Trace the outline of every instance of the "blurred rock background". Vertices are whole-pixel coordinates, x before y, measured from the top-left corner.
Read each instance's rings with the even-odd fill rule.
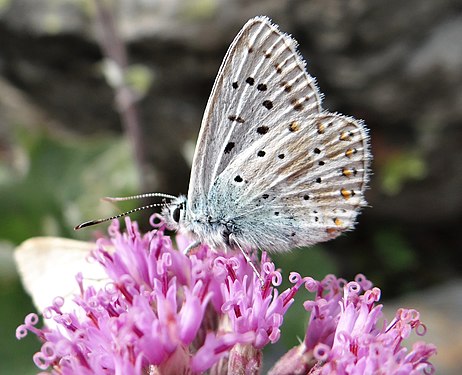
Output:
[[[459,374],[462,336],[461,263],[462,238],[457,229],[462,216],[462,2],[458,0],[255,0],[0,0],[0,296],[2,301],[0,333],[0,373],[33,373],[31,355],[38,347],[33,338],[16,343],[13,330],[33,307],[21,290],[11,258],[11,250],[23,240],[38,235],[90,238],[93,231],[75,233],[71,228],[80,221],[118,213],[116,208],[98,201],[100,197],[133,194],[146,191],[159,191],[174,194],[187,192],[190,162],[203,111],[218,68],[232,39],[248,18],[265,13],[299,41],[300,49],[325,96],[324,108],[364,119],[370,130],[374,158],[372,182],[367,197],[371,207],[363,211],[357,229],[332,242],[274,258],[283,269],[321,277],[330,271],[349,279],[361,271],[382,289],[385,300],[398,297],[401,305],[416,302],[430,333],[424,339],[438,344],[437,371],[442,374]],[[274,351],[278,353],[297,343],[296,336],[302,337],[305,318],[297,318]]]

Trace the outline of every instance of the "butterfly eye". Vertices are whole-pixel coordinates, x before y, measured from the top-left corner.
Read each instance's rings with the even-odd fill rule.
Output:
[[[172,218],[174,221],[178,223],[180,220],[180,214],[181,212],[180,207],[176,207],[173,211],[172,214]]]

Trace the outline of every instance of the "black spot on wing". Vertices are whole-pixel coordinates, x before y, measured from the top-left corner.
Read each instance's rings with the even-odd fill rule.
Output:
[[[264,84],[261,83],[257,85],[257,90],[261,91],[265,91],[267,90],[267,86],[268,85]]]
[[[257,128],[257,133],[262,135],[267,133],[269,131],[269,127],[267,126],[261,126]]]
[[[269,100],[264,100],[266,101],[263,101],[262,105],[267,109],[269,110],[273,108],[273,102]]]
[[[254,85],[255,81],[253,77],[249,77],[246,79],[246,83],[250,85]]]
[[[226,146],[224,150],[225,155],[226,154],[230,153],[233,148],[235,147],[235,143],[233,142],[229,142]]]

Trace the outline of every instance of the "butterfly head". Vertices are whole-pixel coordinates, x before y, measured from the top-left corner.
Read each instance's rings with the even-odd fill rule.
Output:
[[[178,230],[185,219],[186,215],[186,209],[187,199],[184,195],[180,195],[174,199],[169,203],[165,205],[162,211],[162,215],[164,219],[168,229],[174,230]]]

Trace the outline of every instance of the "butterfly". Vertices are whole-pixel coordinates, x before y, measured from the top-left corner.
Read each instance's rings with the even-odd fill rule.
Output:
[[[298,52],[295,40],[283,32],[264,15],[249,20],[231,43],[220,68],[206,107],[193,160],[188,196],[177,197],[155,193],[142,196],[162,196],[172,200],[163,207],[162,214],[169,229],[188,231],[196,241],[187,250],[202,243],[221,249],[238,248],[245,253],[250,249],[261,249],[278,252],[322,242],[336,237],[343,232],[353,228],[360,208],[366,205],[364,194],[368,180],[370,157],[368,131],[362,122],[350,117],[322,110],[321,97],[314,78],[307,73],[304,60]],[[79,228],[113,218],[82,223]]]
[[[368,132],[363,122],[350,117],[324,110],[321,105],[321,96],[314,78],[307,73],[305,62],[297,50],[297,42],[266,17],[260,16],[251,19],[246,23],[230,45],[219,71],[206,107],[193,160],[188,196],[177,197],[165,194],[153,193],[128,198],[152,196],[162,197],[171,200],[163,204],[162,215],[168,228],[189,232],[194,240],[185,252],[202,243],[217,249],[239,249],[250,263],[249,252],[258,249],[276,252],[307,246],[332,239],[353,227],[361,207],[366,205],[364,194],[367,185],[371,158]],[[155,205],[149,205],[106,219],[94,220],[80,224],[79,228],[109,220]]]
[[[364,192],[368,178],[370,156],[368,133],[363,123],[350,117],[324,111],[321,106],[321,96],[314,79],[306,72],[304,60],[297,51],[297,44],[290,36],[284,33],[266,17],[255,17],[247,22],[231,44],[217,75],[204,115],[193,161],[188,196],[175,198],[163,211],[168,227],[175,230],[184,229],[192,234],[197,243],[204,243],[216,248],[263,249],[279,252],[328,240],[353,227],[360,208],[365,205]]]

